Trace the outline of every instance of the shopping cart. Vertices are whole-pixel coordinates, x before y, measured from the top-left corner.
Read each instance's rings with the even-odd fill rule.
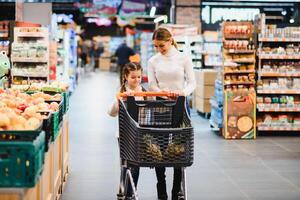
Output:
[[[172,167],[181,168],[182,172],[180,199],[187,200],[187,192],[185,168],[192,165],[193,161],[194,143],[194,135],[191,121],[186,108],[185,97],[181,96],[177,97],[173,100],[155,100],[135,101],[134,96],[170,96],[170,93],[160,92],[143,92],[139,93],[134,93],[133,96],[128,96],[126,100],[119,100],[119,138],[121,165],[121,173],[119,189],[117,196],[118,200],[124,199],[129,185],[131,185],[133,193],[133,199],[138,200],[138,194],[133,179],[130,166],[145,167]],[[119,96],[126,96],[124,93]]]

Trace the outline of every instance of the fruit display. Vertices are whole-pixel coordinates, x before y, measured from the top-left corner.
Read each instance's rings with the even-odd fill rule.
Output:
[[[47,103],[44,101],[51,99],[57,100],[63,98],[58,94],[53,96],[46,94],[42,93],[38,93],[31,95],[21,92],[17,90],[8,90],[0,93],[0,130],[34,130],[41,126],[42,121],[45,116],[40,113],[42,111],[57,112],[59,108],[58,102]]]
[[[27,43],[23,42],[25,43],[13,43],[12,46],[12,60],[14,60],[16,58],[29,58],[33,59],[38,58],[43,58],[48,59],[46,58],[47,54],[47,44],[38,42],[31,43]]]

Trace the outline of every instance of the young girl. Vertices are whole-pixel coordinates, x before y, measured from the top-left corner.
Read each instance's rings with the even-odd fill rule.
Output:
[[[133,92],[141,92],[146,90],[141,86],[142,72],[142,68],[140,64],[135,62],[130,62],[125,65],[123,69],[122,86],[121,84],[120,92],[125,92],[129,95]],[[108,112],[109,115],[114,117],[118,115],[119,110],[119,106],[118,101],[117,101],[113,103]],[[139,167],[133,166],[131,166],[131,171],[135,186],[137,186],[138,179],[139,175]],[[126,195],[126,199],[130,199],[132,195],[132,189],[129,184],[128,190]],[[135,97],[135,100],[144,100],[144,98],[142,97]],[[125,177],[125,173],[124,176],[122,177]]]

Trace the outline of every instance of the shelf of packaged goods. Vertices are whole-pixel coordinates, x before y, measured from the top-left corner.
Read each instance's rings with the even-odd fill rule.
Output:
[[[291,90],[282,90],[276,89],[274,90],[257,90],[257,94],[300,94],[300,90],[295,90],[297,89]]]
[[[47,63],[48,61],[48,59],[46,57],[42,58],[30,58],[16,57],[12,57],[11,60],[13,62],[22,62],[37,63]]]
[[[18,37],[36,37],[41,38],[48,37],[48,34],[45,34],[45,32],[17,32],[16,35]]]
[[[260,73],[259,73],[261,77],[300,77],[300,72],[288,73],[271,72],[262,72]]]
[[[31,77],[40,78],[38,77],[42,78],[46,78],[48,77],[48,73],[38,74],[27,73],[17,72],[12,72],[12,76],[25,77]]]
[[[271,38],[263,38],[259,37],[259,42],[300,42],[300,39],[298,38],[277,38],[279,37]]]
[[[224,71],[224,74],[242,74],[255,73],[255,71],[253,70],[242,70],[240,71]]]
[[[224,81],[224,85],[253,85],[257,83],[254,82],[238,82]]]
[[[232,62],[237,63],[255,63],[255,59],[250,59],[252,60],[232,60]]]
[[[248,54],[255,53],[255,50],[241,50],[231,49],[227,49],[226,51],[227,53],[236,54]]]
[[[257,127],[259,131],[300,131],[300,126],[279,126],[273,125],[271,126],[259,126]]]
[[[259,58],[262,59],[276,59],[280,60],[285,59],[300,59],[300,55],[276,55],[272,54],[274,55],[259,54]]]
[[[261,112],[300,112],[300,108],[299,106],[297,107],[298,106],[291,108],[282,108],[281,106],[281,109],[277,103],[278,106],[275,106],[271,107],[268,105],[262,104],[258,104],[257,107],[258,111]]]

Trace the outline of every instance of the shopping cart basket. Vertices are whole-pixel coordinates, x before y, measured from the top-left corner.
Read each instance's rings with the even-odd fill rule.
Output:
[[[185,167],[191,166],[193,162],[194,142],[194,136],[190,118],[186,109],[185,97],[181,96],[177,97],[173,100],[155,100],[135,101],[134,97],[135,96],[170,96],[170,93],[163,93],[144,92],[140,93],[134,93],[133,96],[128,96],[126,100],[119,100],[119,134],[120,156],[123,164],[121,168],[126,170],[126,176],[121,178],[118,199],[123,199],[129,184],[132,186],[134,199],[138,199],[136,189],[134,185],[129,166],[148,167],[174,167],[182,169],[182,195],[181,199],[187,199]]]

